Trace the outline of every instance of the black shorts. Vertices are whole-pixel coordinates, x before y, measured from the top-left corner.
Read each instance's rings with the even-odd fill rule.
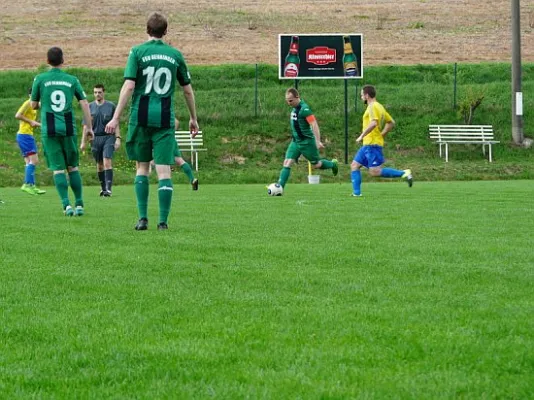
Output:
[[[94,158],[96,162],[102,162],[104,158],[112,159],[115,149],[114,147],[115,143],[115,135],[105,135],[103,136],[95,136],[95,137],[92,143],[91,150]]]

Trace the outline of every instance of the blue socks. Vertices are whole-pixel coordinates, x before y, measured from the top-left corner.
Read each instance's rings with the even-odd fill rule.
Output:
[[[35,183],[35,165],[31,164],[27,164],[25,170],[25,182],[23,183],[34,185]]]
[[[361,195],[361,173],[360,169],[355,171],[351,171],[351,180],[353,188],[353,194],[357,195]],[[391,168],[383,168],[380,177],[387,178],[398,178],[404,176],[404,171],[398,170]]]
[[[361,173],[360,169],[355,171],[351,171],[351,180],[353,188],[353,194],[360,195],[361,193]]]
[[[404,173],[404,171],[397,170],[390,168],[383,168],[380,176],[386,178],[395,178],[402,177]]]

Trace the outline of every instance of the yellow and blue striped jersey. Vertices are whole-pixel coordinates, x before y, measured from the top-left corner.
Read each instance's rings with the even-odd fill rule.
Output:
[[[378,123],[376,127],[368,134],[363,138],[363,145],[375,145],[384,146],[384,139],[381,132],[386,123],[392,121],[392,117],[390,115],[382,105],[376,101],[374,101],[370,104],[369,104],[363,116],[363,126],[362,131],[364,131],[371,122],[371,121],[376,120]]]

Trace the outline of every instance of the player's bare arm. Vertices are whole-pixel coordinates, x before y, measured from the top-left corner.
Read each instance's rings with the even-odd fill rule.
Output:
[[[381,133],[382,137],[386,137],[386,136],[395,126],[395,121],[393,120],[391,121],[386,123],[384,127],[384,128]]]
[[[38,127],[42,125],[38,122],[28,118],[22,114],[20,113],[16,113],[15,117],[16,119],[24,121],[29,124],[33,127]]]
[[[368,126],[366,128],[356,140],[356,142],[361,142],[365,136],[369,134],[378,124],[378,121],[376,120],[372,120]]]
[[[80,150],[84,151],[86,146],[87,138],[87,127],[84,123],[82,126],[82,136],[80,146]]]
[[[195,100],[194,92],[191,83],[182,87],[185,101],[190,114],[189,129],[192,137],[195,137],[198,133],[199,128],[197,119]]]
[[[89,104],[87,100],[85,98],[84,100],[80,100],[79,103],[82,109],[84,116],[84,121],[91,121],[92,119],[90,112]],[[86,129],[86,132],[88,140],[93,140],[94,136],[94,134],[91,126],[88,126],[84,125]]]
[[[318,124],[315,118],[314,118],[312,123],[310,124],[311,128],[316,140],[316,144],[318,149],[323,149],[324,147],[323,142],[322,144],[321,139],[320,130]]]
[[[120,126],[118,124],[117,127],[115,129],[115,140],[114,149],[117,150],[119,149],[121,142]]]
[[[120,117],[128,102],[131,97],[133,92],[135,88],[135,81],[128,79],[127,78],[124,82],[120,92],[119,99],[115,112],[111,121],[107,124],[105,128],[105,132],[109,134],[115,133],[120,121]]]
[[[29,124],[33,127],[38,127],[42,125],[37,121],[31,119],[27,117],[22,113],[21,112],[17,112],[15,115],[15,118],[19,120],[21,120]],[[24,113],[31,105],[28,102],[23,110]]]

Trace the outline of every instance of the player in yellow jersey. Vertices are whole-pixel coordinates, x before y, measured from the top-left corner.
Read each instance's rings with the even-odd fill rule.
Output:
[[[363,142],[363,145],[355,156],[351,166],[351,178],[353,189],[352,196],[361,197],[361,172],[360,170],[362,166],[368,168],[370,175],[373,176],[387,178],[405,178],[410,188],[413,183],[412,173],[410,169],[400,170],[382,167],[385,161],[383,154],[384,137],[395,127],[395,122],[390,115],[382,105],[376,101],[376,90],[374,86],[366,85],[361,89],[361,99],[367,106],[363,116],[362,127],[362,132],[355,142]]]
[[[32,108],[30,104],[30,99],[28,99],[21,106],[16,113],[15,118],[19,120],[19,127],[16,139],[26,164],[24,181],[21,190],[32,195],[45,193],[45,191],[37,188],[35,184],[35,168],[39,162],[38,157],[38,152],[35,139],[33,135],[35,127],[40,127],[41,125],[37,120],[37,111]],[[31,87],[29,90],[29,95],[31,95]]]

